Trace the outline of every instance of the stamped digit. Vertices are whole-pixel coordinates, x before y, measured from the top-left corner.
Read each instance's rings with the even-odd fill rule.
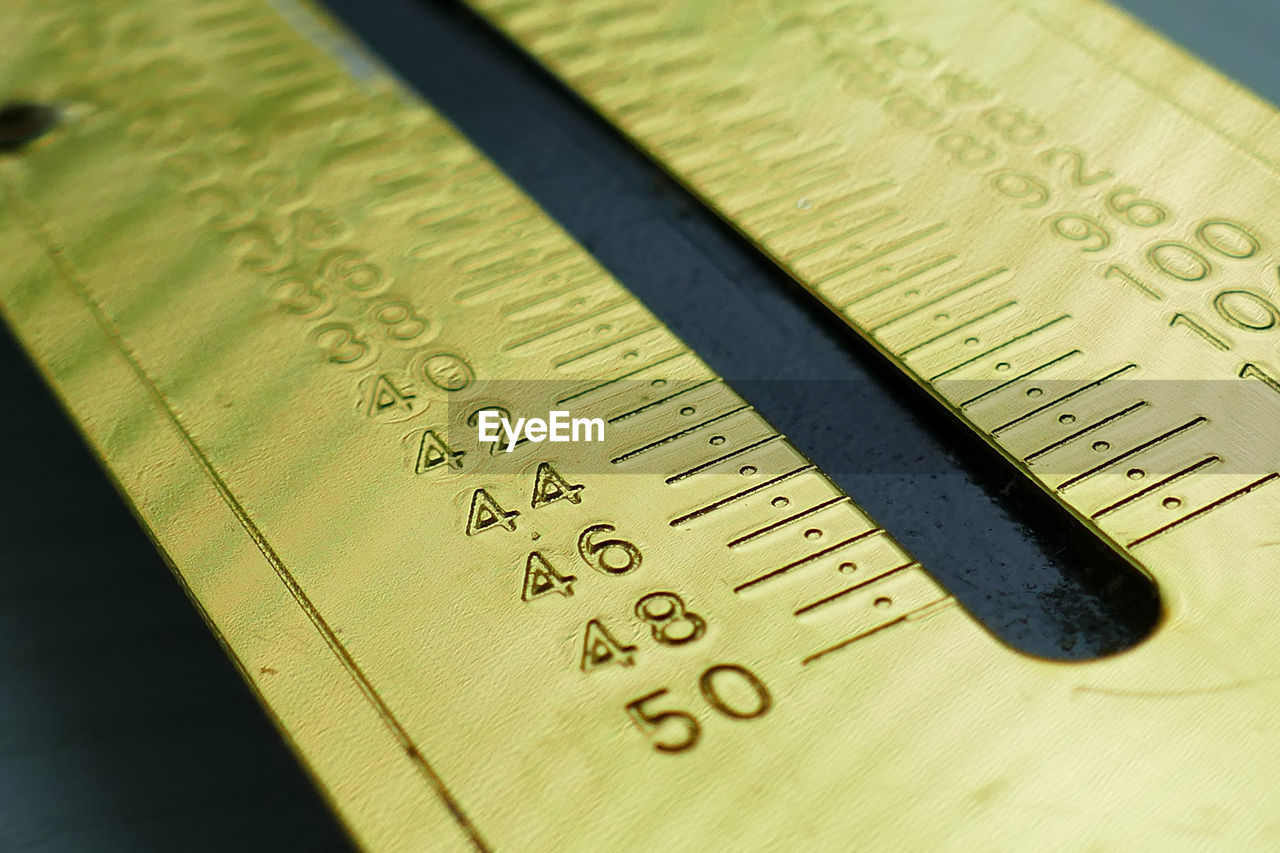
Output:
[[[937,146],[949,154],[952,161],[966,167],[980,167],[990,163],[996,158],[997,153],[994,147],[972,135],[961,131],[949,131],[938,138]]]
[[[334,309],[334,302],[328,292],[303,276],[293,275],[278,280],[269,285],[267,295],[277,303],[281,311],[308,319],[313,319],[326,315]]]
[[[521,514],[516,510],[507,511],[483,488],[479,488],[473,494],[466,527],[467,536],[472,536],[494,528],[502,528],[512,532],[516,529],[516,518]]]
[[[1084,154],[1074,149],[1066,148],[1056,148],[1045,152],[1040,156],[1040,160],[1049,166],[1065,166],[1067,181],[1071,187],[1082,189],[1090,187],[1106,181],[1115,177],[1114,172],[1107,170],[1092,172],[1088,171]]]
[[[1160,225],[1169,218],[1169,212],[1164,206],[1139,196],[1136,190],[1130,187],[1124,187],[1107,194],[1106,203],[1108,211],[1123,221],[1140,228],[1151,228]]]
[[[1083,252],[1094,253],[1105,250],[1111,245],[1112,237],[1108,229],[1095,219],[1087,215],[1078,213],[1069,213],[1058,216],[1051,221],[1050,226],[1053,232],[1064,239],[1082,244],[1080,248]]]
[[[744,667],[733,664],[722,664],[711,667],[702,674],[699,684],[704,699],[718,712],[733,719],[745,720],[759,718],[772,708],[772,697],[765,685],[752,673]]]
[[[646,706],[668,694],[668,689],[658,689],[629,703],[625,707],[629,717],[638,728],[652,739],[654,750],[665,753],[679,753],[695,747],[700,737],[701,728],[696,718],[684,711],[650,711]]]
[[[365,297],[378,294],[386,287],[387,281],[380,267],[366,259],[362,253],[351,249],[334,249],[321,260],[320,273],[324,280],[336,288],[358,297]]]
[[[419,443],[414,469],[416,474],[422,474],[441,466],[459,471],[462,467],[462,459],[466,451],[455,451],[448,444],[434,429],[427,429],[423,433]]]
[[[374,306],[371,313],[375,321],[380,324],[386,337],[394,342],[412,342],[428,330],[428,321],[419,315],[409,302],[402,300],[390,300]]]
[[[706,622],[701,616],[686,609],[685,603],[679,595],[669,592],[656,592],[647,595],[638,600],[635,607],[636,616],[650,627],[654,639],[661,644],[669,646],[680,646],[697,640],[705,634]]]
[[[541,552],[535,551],[529,554],[526,563],[522,592],[522,600],[528,602],[550,594],[557,594],[564,597],[573,597],[573,584],[577,579],[574,575],[561,575]]]
[[[991,186],[1002,195],[1021,202],[1020,207],[1028,209],[1042,208],[1051,200],[1051,192],[1045,184],[1033,176],[1013,170],[1006,169],[992,175]]]
[[[932,127],[943,119],[942,111],[930,105],[918,96],[910,93],[901,93],[888,98],[884,103],[884,108],[897,123],[914,130],[924,130]]]
[[[580,556],[590,567],[609,575],[623,575],[634,571],[640,567],[642,560],[640,549],[634,544],[620,538],[608,539],[597,539],[598,534],[615,532],[616,528],[609,524],[597,524],[585,529],[579,537],[578,548]]]
[[[329,362],[341,365],[350,365],[362,361],[372,351],[368,341],[361,337],[351,325],[346,323],[334,322],[319,326],[312,332],[312,339],[322,351]]]
[[[1010,108],[995,108],[983,113],[984,123],[990,128],[1000,133],[1005,142],[1016,145],[1028,145],[1041,141],[1046,135],[1046,128],[1042,123],[1029,117],[1021,110]]]
[[[578,504],[581,500],[580,493],[585,487],[579,484],[571,484],[552,467],[550,463],[544,462],[539,464],[535,478],[531,506],[534,510],[548,505],[560,500],[567,500],[571,503]]]
[[[590,672],[611,664],[631,667],[634,663],[634,654],[637,647],[620,643],[605,627],[601,621],[592,618],[587,624],[584,636],[580,667],[583,672]]]

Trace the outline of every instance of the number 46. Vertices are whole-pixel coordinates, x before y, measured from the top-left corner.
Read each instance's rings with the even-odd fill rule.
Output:
[[[766,714],[772,706],[772,697],[765,685],[749,670],[734,664],[719,664],[711,667],[704,672],[699,681],[700,692],[709,705],[724,716],[739,720],[756,719]],[[650,738],[656,751],[667,753],[678,753],[693,748],[701,738],[701,727],[697,719],[686,711],[654,709],[651,705],[669,692],[666,688],[654,691],[627,704],[625,708],[633,723]]]

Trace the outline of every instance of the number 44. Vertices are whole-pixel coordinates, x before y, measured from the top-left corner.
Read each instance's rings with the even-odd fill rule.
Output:
[[[467,536],[473,536],[491,529],[502,528],[512,532],[516,529],[516,519],[522,514],[517,510],[507,510],[484,488],[478,488],[473,494],[466,526]],[[576,504],[581,501],[580,493],[585,486],[570,483],[548,463],[542,462],[537,469],[530,506],[535,510],[561,500]]]

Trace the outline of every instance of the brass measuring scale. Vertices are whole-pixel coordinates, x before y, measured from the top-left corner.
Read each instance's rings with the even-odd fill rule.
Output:
[[[1156,274],[1269,269],[1265,184],[1222,135],[1179,135],[1187,111],[1148,107],[1219,182],[1236,181],[1232,211],[1182,212],[1177,178],[1146,188],[1141,167],[1117,151],[1104,168],[1126,181],[1059,212],[1056,192],[1021,161],[952,165],[971,145],[897,114],[915,94],[892,76],[875,108],[904,123],[873,170],[814,155],[782,120],[717,90],[715,32],[740,75],[763,44],[732,38],[733,27],[776,26],[780,48],[813,34],[790,12],[721,22],[713,10],[673,10],[678,26],[606,4],[489,9],[528,42],[553,34],[585,64],[655,63],[634,75],[627,116],[720,119],[717,102],[744,124],[687,145],[751,203],[727,215],[750,235],[756,221],[793,249],[758,241],[807,282],[823,276],[785,261],[825,263],[824,300],[859,305],[856,321],[1156,579],[1167,615],[1151,641],[1123,655],[1080,665],[1020,657],[992,639],[897,545],[438,118],[361,60],[323,20],[253,2],[155,3],[120,13],[87,16],[77,4],[21,6],[22,27],[58,38],[13,38],[10,80],[40,79],[32,99],[63,104],[62,125],[3,162],[5,256],[18,260],[0,284],[5,311],[206,616],[359,842],[372,849],[937,846],[1262,844],[1270,834],[1268,775],[1279,759],[1267,712],[1274,461],[1257,438],[1275,406],[1265,351],[1249,350],[1248,392],[1188,394],[1217,362],[1195,351],[1153,345],[1133,320],[1174,308],[1231,348],[1266,330],[1267,281],[1207,293],[1208,312]],[[475,441],[480,411],[544,413],[560,407],[609,424],[603,443],[524,443],[508,454]],[[875,9],[841,29],[931,81],[942,51],[913,33],[884,35]],[[1099,75],[1058,31],[1026,51],[1067,50],[1046,75]],[[971,117],[994,133],[1029,134],[1002,102],[982,101]],[[1073,180],[1071,144],[1035,140],[1025,150]],[[993,24],[955,12],[919,17],[952,38]],[[1098,291],[1065,285],[1068,253],[1099,274]],[[798,105],[826,84],[800,67],[784,88]],[[1214,79],[1242,120],[1270,113]],[[1070,105],[1036,102],[1058,124],[1072,127]],[[1094,38],[1124,24],[1100,9]],[[1209,72],[1178,59],[1187,87]],[[1037,26],[1054,19],[1049,4],[1027,8]],[[1083,132],[1106,130],[1096,102]],[[1106,107],[1141,125],[1132,102]],[[934,187],[925,218],[914,186]],[[1014,58],[983,55],[985,74]],[[681,62],[695,46],[714,62]]]

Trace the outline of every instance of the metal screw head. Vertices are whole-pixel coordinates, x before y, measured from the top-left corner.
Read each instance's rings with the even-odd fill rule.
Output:
[[[0,104],[0,152],[15,151],[46,134],[58,124],[62,114],[57,108],[46,104],[16,101]]]

